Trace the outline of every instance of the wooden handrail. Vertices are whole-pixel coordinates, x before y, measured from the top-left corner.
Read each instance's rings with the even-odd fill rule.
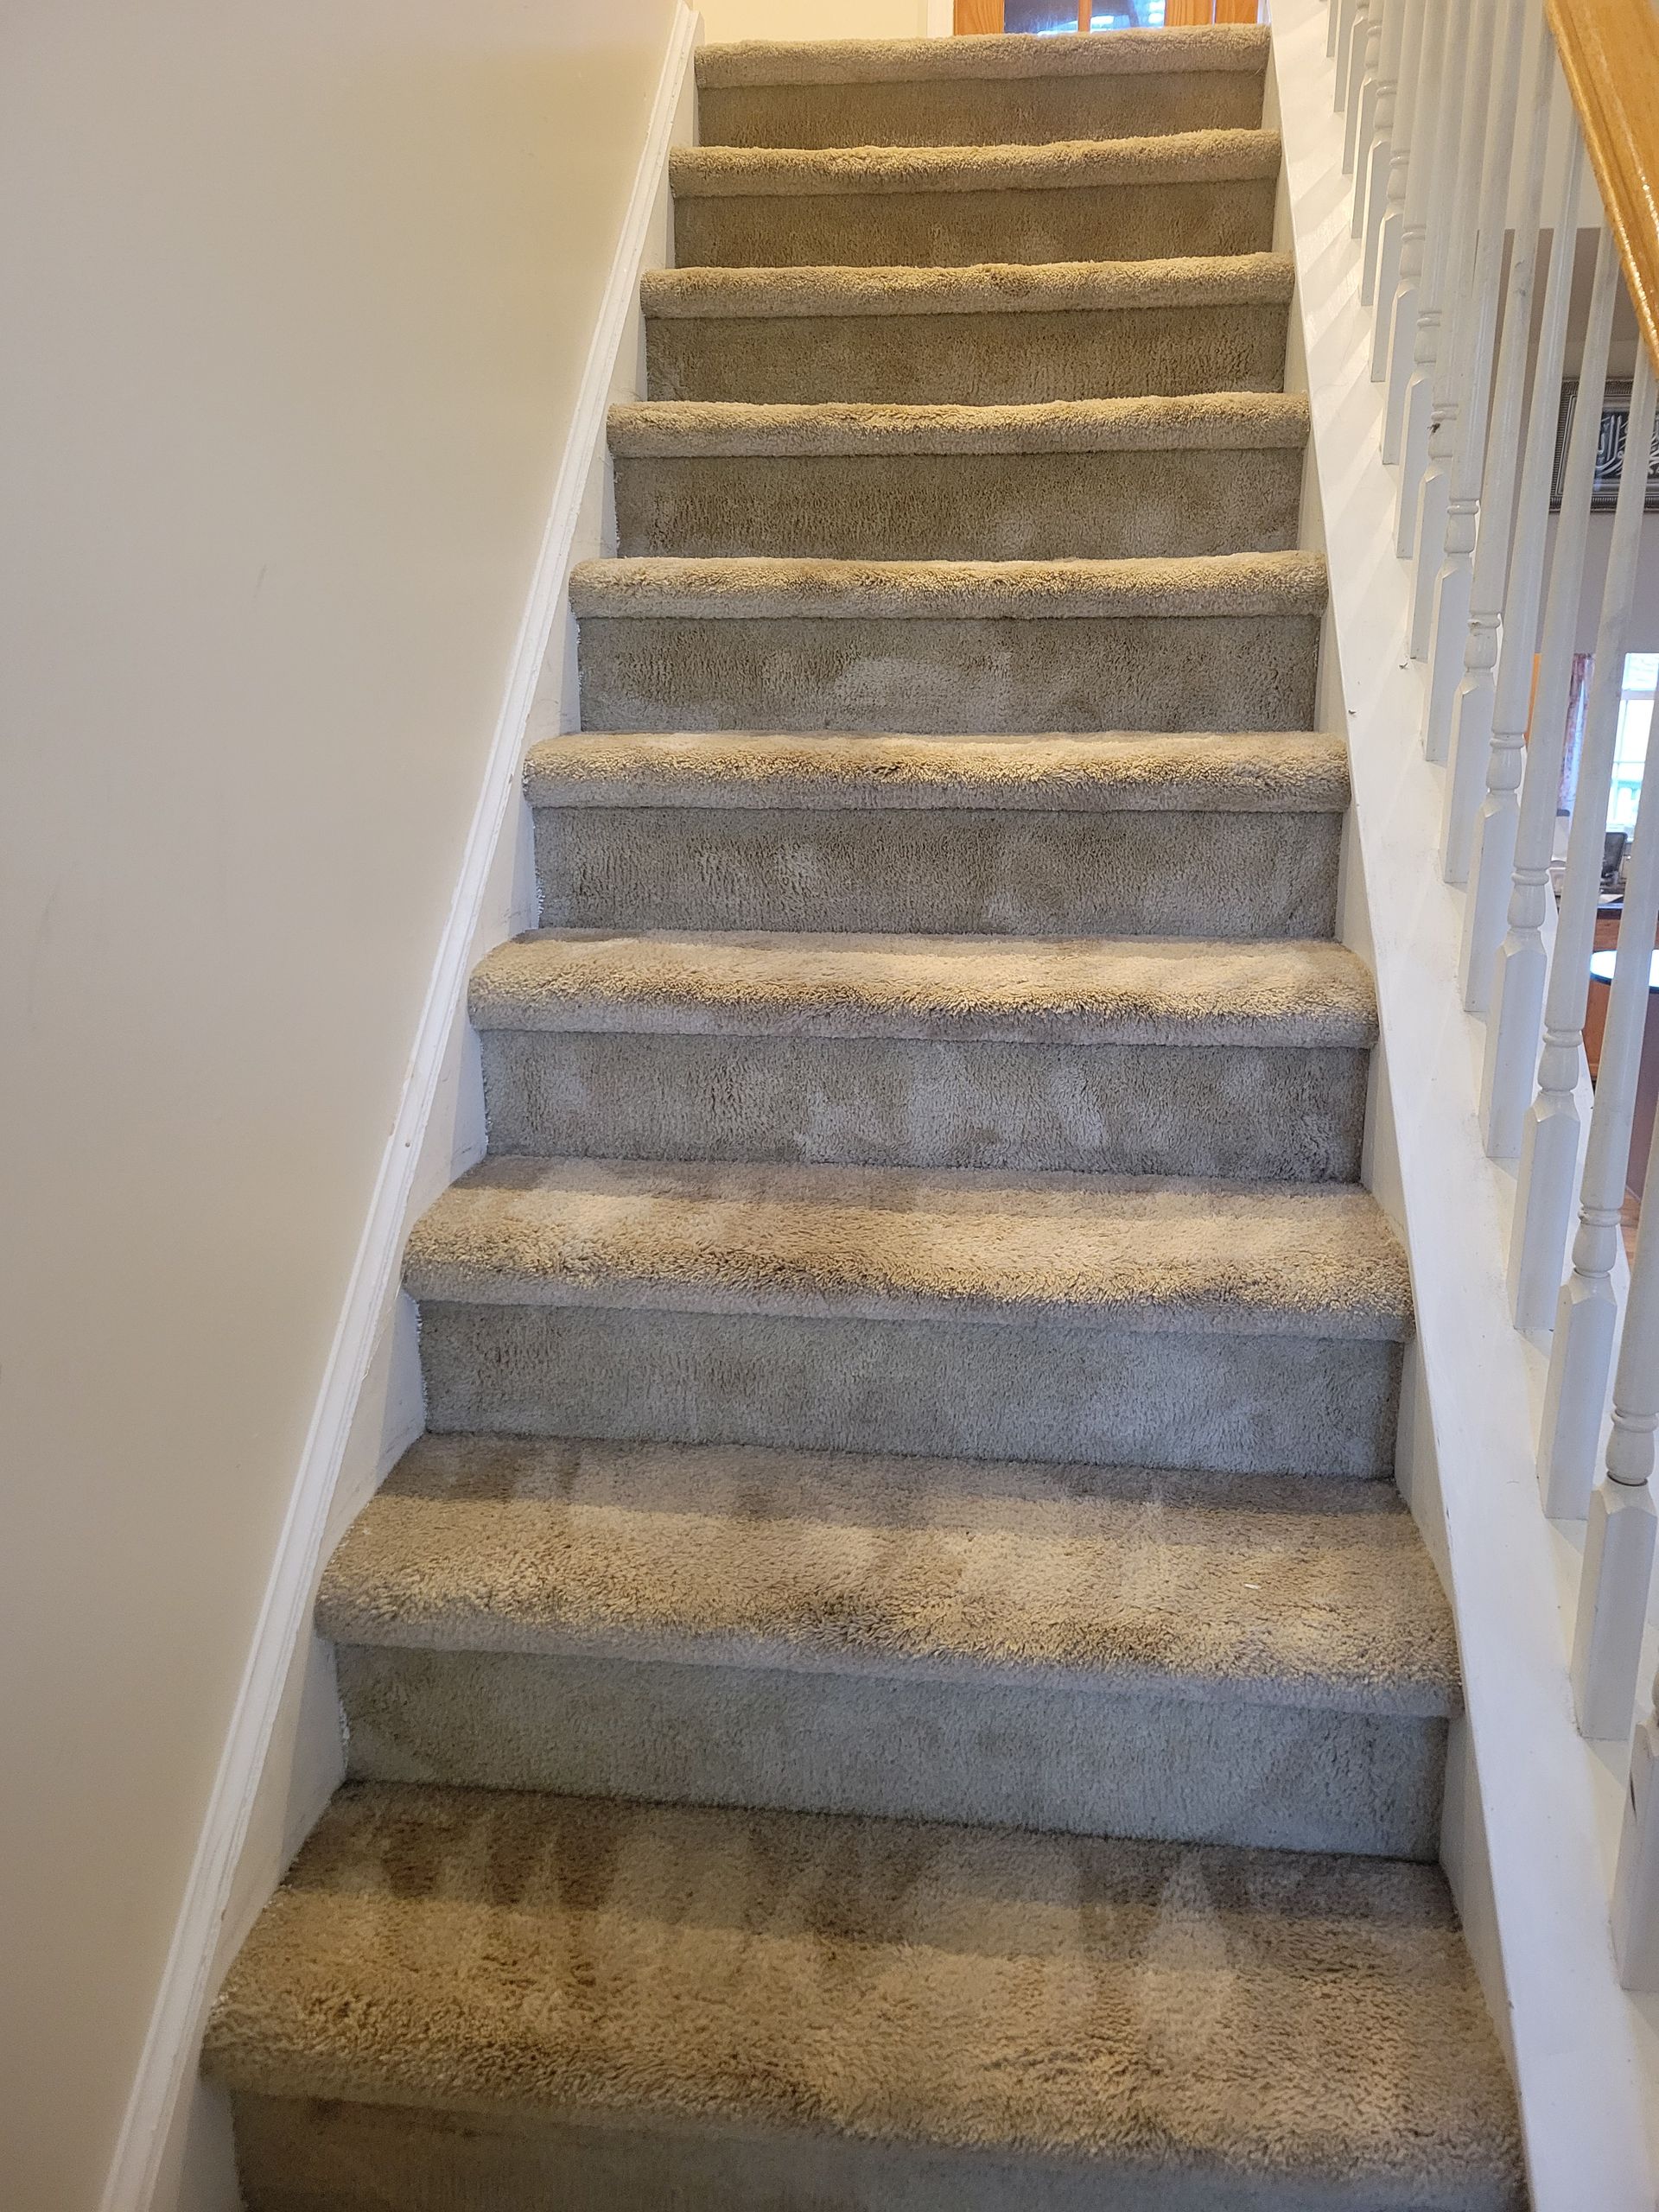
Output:
[[[1659,365],[1659,16],[1650,0],[1547,0],[1548,16],[1649,357]]]

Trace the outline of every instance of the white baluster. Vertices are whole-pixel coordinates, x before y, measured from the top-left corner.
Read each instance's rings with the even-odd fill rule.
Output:
[[[1387,138],[1379,138],[1377,154],[1386,157],[1374,168],[1367,204],[1365,245],[1361,296],[1363,305],[1377,304],[1370,380],[1379,383],[1385,373],[1390,314],[1400,275],[1401,245],[1421,57],[1425,0],[1408,0],[1390,18],[1390,29],[1398,22],[1400,45],[1389,111]]]
[[[1363,118],[1351,236],[1365,240],[1361,294],[1363,304],[1372,304],[1376,247],[1382,196],[1389,168],[1394,119],[1397,103],[1407,0],[1385,0],[1376,94],[1368,131]]]
[[[1548,967],[1542,926],[1547,910],[1565,741],[1567,709],[1577,633],[1591,498],[1612,322],[1620,281],[1619,256],[1605,226],[1600,235],[1553,559],[1525,762],[1507,931],[1496,963],[1483,1069],[1481,1120],[1485,1149],[1494,1158],[1509,1159],[1519,1152],[1537,1065]],[[1552,250],[1552,285],[1557,263],[1570,284],[1576,239],[1576,219],[1557,229]],[[1548,434],[1553,440],[1556,410],[1545,397]]]
[[[1409,558],[1417,546],[1421,490],[1427,467],[1437,364],[1443,346],[1450,350],[1452,311],[1449,297],[1458,205],[1467,177],[1465,146],[1484,109],[1470,64],[1474,21],[1478,11],[1491,15],[1483,0],[1446,0],[1448,11],[1443,81],[1439,109],[1441,142],[1427,215],[1427,233],[1411,375],[1403,405],[1402,459],[1395,547],[1402,558]]]
[[[1358,0],[1336,0],[1339,12],[1336,18],[1336,70],[1332,79],[1332,104],[1339,116],[1347,99],[1347,56],[1354,39],[1354,18],[1358,11]]]
[[[1383,0],[1362,0],[1363,21],[1357,22],[1347,92],[1343,175],[1351,175],[1356,165],[1356,150],[1362,114],[1370,100],[1374,100],[1376,64],[1379,57]]]
[[[1398,16],[1400,0],[1372,0],[1372,10],[1368,27],[1366,64],[1357,113],[1351,120],[1353,142],[1351,156],[1344,164],[1344,173],[1356,175],[1354,219],[1351,226],[1351,237],[1360,236],[1364,186],[1376,128],[1377,105],[1381,98],[1382,57],[1389,16]]]
[[[1548,987],[1539,1088],[1524,1125],[1509,1281],[1519,1327],[1548,1329],[1554,1322],[1578,1160],[1580,1125],[1574,1091],[1583,1063],[1581,1044],[1614,745],[1634,590],[1647,477],[1640,458],[1649,451],[1654,413],[1654,376],[1644,350],[1638,361],[1629,424],[1630,465],[1621,476],[1575,793],[1565,882]]]
[[[1368,4],[1368,0],[1342,0],[1336,51],[1333,107],[1338,113],[1345,108],[1347,99],[1349,70],[1353,54],[1356,24],[1363,22],[1363,11]]]
[[[1401,458],[1407,397],[1414,365],[1429,207],[1448,134],[1442,99],[1451,7],[1449,2],[1425,12],[1413,121],[1413,147],[1408,172],[1405,207],[1401,230],[1400,267],[1392,304],[1384,303],[1378,319],[1378,344],[1373,353],[1373,378],[1382,364],[1389,380],[1382,436],[1382,456],[1390,466]],[[1381,334],[1385,318],[1388,327],[1386,340]]]
[[[1464,679],[1446,716],[1452,733],[1440,827],[1440,864],[1447,883],[1468,881],[1478,843],[1499,816],[1510,829],[1483,893],[1472,887],[1465,906],[1462,979],[1467,1005],[1476,931],[1482,933],[1475,988],[1484,1009],[1516,855],[1514,792],[1519,781],[1533,668],[1555,447],[1555,399],[1560,391],[1573,273],[1572,254],[1557,254],[1546,289],[1533,407],[1522,461],[1522,415],[1541,236],[1537,223],[1557,72],[1554,49],[1540,16],[1540,99],[1509,270],[1509,296],[1480,509],[1480,542],[1469,601]],[[1580,188],[1580,139],[1572,133],[1560,198]],[[1496,680],[1499,615],[1504,626],[1504,677]],[[1503,787],[1507,804],[1486,813],[1485,792]],[[1504,703],[1504,746],[1497,746],[1497,702]],[[1554,212],[1570,224],[1573,200]],[[1560,239],[1569,232],[1558,218],[1552,232]],[[1431,654],[1435,682],[1441,669]]]
[[[1649,1993],[1659,1990],[1659,1681],[1656,1682],[1652,1703],[1635,1730],[1611,1906],[1613,1946],[1622,1985],[1630,1991]]]
[[[1442,299],[1443,328],[1435,361],[1427,467],[1421,487],[1414,545],[1415,568],[1409,647],[1413,658],[1426,658],[1430,642],[1436,582],[1444,554],[1454,465],[1465,440],[1465,416],[1471,403],[1472,336],[1488,309],[1488,296],[1474,293],[1479,224],[1490,140],[1508,161],[1515,94],[1510,78],[1508,99],[1493,107],[1490,95],[1497,11],[1495,0],[1477,0],[1460,141],[1459,183],[1449,238],[1446,280]]]
[[[1637,1239],[1613,1393],[1613,1421],[1606,1453],[1605,1478],[1591,1500],[1571,1674],[1580,1732],[1591,1738],[1624,1738],[1630,1725],[1652,1572],[1656,1526],[1650,1484],[1659,1420],[1659,1235]],[[1639,967],[1644,1015],[1652,929],[1646,944],[1622,950],[1618,966]],[[1657,1128],[1647,1168],[1659,1202],[1659,1131]],[[1659,843],[1659,804],[1649,813],[1649,834]]]
[[[1342,0],[1327,0],[1327,59],[1336,54],[1338,23]]]
[[[1613,982],[1611,989],[1580,1194],[1580,1226],[1574,1241],[1573,1272],[1560,1295],[1539,1446],[1540,1478],[1554,1512],[1582,1511],[1591,1483],[1618,1315],[1611,1274],[1619,1247],[1638,1070],[1646,1023],[1650,968],[1659,913],[1659,777],[1647,779],[1630,860]],[[1626,467],[1648,449],[1628,445]],[[1638,426],[1633,405],[1630,432]]]

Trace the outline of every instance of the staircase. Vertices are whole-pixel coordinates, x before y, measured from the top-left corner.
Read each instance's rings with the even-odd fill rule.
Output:
[[[612,417],[619,555],[576,571],[583,729],[537,747],[529,766],[545,926],[490,955],[474,981],[493,1149],[422,1220],[409,1247],[430,1427],[346,1535],[325,1575],[317,1620],[337,1645],[352,1775],[257,1925],[219,1999],[206,2065],[232,2092],[249,2212],[818,2211],[1507,2212],[1526,2202],[1510,2089],[1434,1856],[1458,1653],[1442,1592],[1389,1475],[1410,1294],[1405,1257],[1358,1178],[1375,1010],[1368,975],[1333,937],[1346,770],[1340,740],[1312,731],[1324,569],[1295,543],[1307,411],[1281,386],[1293,269],[1270,251],[1279,143],[1261,124],[1267,35],[1216,30],[1077,39],[713,48],[701,57],[702,145],[674,162],[677,268],[645,280],[650,398]]]

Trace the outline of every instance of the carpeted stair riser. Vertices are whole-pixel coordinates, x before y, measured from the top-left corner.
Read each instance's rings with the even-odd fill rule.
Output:
[[[538,1654],[340,1647],[338,1659],[353,1778],[550,1790],[638,1799],[1013,1826],[1096,1834],[1432,1859],[1437,1849],[1446,1722],[1442,1719],[1320,1711],[1304,1707],[830,1671]]]
[[[252,2212],[504,2212],[540,2203],[630,2212],[1518,2212],[1526,2202],[1518,2134],[1502,2063],[1439,1871],[1395,1862],[519,1795],[355,1785],[340,1794],[232,1969],[208,2032],[207,2068],[242,2107],[245,2192]]]
[[[493,1151],[664,1160],[807,1160],[1316,1180],[1357,1179],[1364,1120],[1369,1052],[1327,1048],[1048,1047],[1029,1044],[879,1039],[550,1033],[492,1028],[480,1036],[491,1145]]]
[[[1272,247],[1279,144],[1272,134],[1245,133],[1033,149],[810,155],[798,150],[734,156],[724,149],[687,149],[674,157],[674,256],[677,267],[880,267],[1150,260],[1264,252]]]
[[[579,667],[583,728],[597,731],[775,730],[946,733],[969,727],[1013,734],[1081,731],[1108,726],[1151,730],[1305,729],[1313,719],[1320,622],[1315,613],[1230,616],[1014,619],[782,619],[583,616],[579,626]]]
[[[422,1300],[421,1345],[429,1426],[440,1433],[487,1428],[527,1436],[565,1435],[1020,1459],[1373,1478],[1391,1473],[1400,1362],[1397,1344],[1363,1341],[963,1323],[877,1321]]]
[[[1334,928],[1342,814],[1166,810],[1060,811],[940,807],[803,808],[537,806],[534,827],[543,923],[569,927],[759,929],[938,933],[1182,935],[1216,938],[1329,937]]]
[[[698,62],[699,137],[703,145],[810,148],[906,145],[1035,144],[1219,129],[1255,129],[1262,122],[1267,41],[1260,33],[1229,29],[1155,33],[1176,44],[1140,54],[1115,37],[1108,54],[1096,36],[1046,38],[1041,73],[990,38],[887,44],[880,54],[827,42],[811,48],[753,46],[704,51]]]
[[[556,2205],[560,2212],[1517,2212],[1519,2197],[1471,2193],[1382,2196],[1374,2183],[1359,2197],[1336,2175],[1321,2185],[1283,2177],[1183,2171],[1139,2161],[1105,2171],[1053,2166],[1031,2156],[1006,2157],[811,2133],[772,2138],[543,2119],[519,2122],[358,2102],[238,2094],[233,2101],[246,2212],[498,2212]]]
[[[1167,259],[1185,251],[1204,257],[1267,251],[1273,237],[1274,185],[1269,181],[1121,186],[1060,190],[912,192],[902,195],[817,194],[675,199],[675,241],[677,266],[970,265],[976,263],[1041,264],[1096,257],[1106,260]]]
[[[1141,450],[871,456],[811,454],[694,458],[616,456],[614,475],[619,550],[623,556],[772,556],[1007,561],[1195,556],[1287,550],[1296,544],[1304,456],[1300,448],[1272,447],[1243,450]]]
[[[1009,404],[1166,394],[1279,391],[1282,385],[1287,327],[1287,302],[1246,300],[1209,305],[1001,312],[666,315],[646,304],[647,396],[653,400]]]

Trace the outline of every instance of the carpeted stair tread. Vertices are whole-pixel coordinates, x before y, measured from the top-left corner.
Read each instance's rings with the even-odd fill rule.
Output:
[[[931,239],[907,237],[897,257],[861,252],[857,265],[810,260],[806,245],[792,245],[779,263],[683,267],[652,272],[642,280],[648,398],[771,403],[1027,404],[1149,394],[1282,390],[1294,270],[1289,257],[1252,249],[1268,235],[1262,212],[1250,211],[1255,232],[1216,238],[1230,249],[1220,254],[1074,258],[1092,236],[1065,248],[1016,228],[983,259],[932,265]],[[1210,196],[1261,197],[1266,186],[1206,188]],[[957,243],[964,254],[987,251],[966,235]],[[761,204],[702,201],[702,208]]]
[[[1294,289],[1294,264],[1289,256],[1260,253],[1141,261],[871,267],[816,266],[666,269],[648,272],[641,281],[645,316],[658,320],[912,316],[919,315],[1049,314],[1081,310],[1129,313],[1141,308],[1287,305]]]
[[[677,203],[687,197],[791,196],[1065,189],[1102,186],[1275,180],[1282,150],[1276,131],[1235,130],[1029,145],[900,148],[880,146],[815,149],[710,146],[677,148],[671,158],[671,184]]]
[[[1028,143],[1259,125],[1262,118],[1268,37],[1252,26],[1120,32],[1112,37],[1002,35],[922,40],[747,43],[706,48],[698,55],[700,142],[792,148],[889,144]]]
[[[545,928],[494,950],[474,973],[470,1014],[480,1039],[492,1150],[503,1154],[1104,1172],[1293,1181],[1348,1181],[1358,1175],[1374,1002],[1370,976],[1350,952],[1325,940],[1218,941],[823,932]],[[709,816],[673,817],[694,832]]]
[[[1364,966],[1345,947],[1322,942],[1217,943],[1143,939],[1054,940],[762,932],[542,931],[496,947],[474,973],[469,1014],[476,1028],[790,1036],[992,1039],[1036,1042],[1227,1046],[1370,1046],[1376,1036],[1375,993]]]
[[[991,406],[651,401],[612,409],[608,422],[620,555],[995,561],[1195,556],[1288,550],[1298,543],[1306,402],[1271,393],[1240,393]]]
[[[544,921],[566,926],[1282,939],[1329,938],[1335,926],[1341,820],[1349,799],[1345,749],[1338,736],[1299,733],[1097,733],[1030,737],[788,732],[754,724],[731,733],[640,729],[620,722],[617,734],[587,730],[545,741],[531,750],[525,783],[535,820]]]
[[[572,570],[582,726],[604,729],[958,730],[973,724],[1015,734],[1099,728],[1306,728],[1313,715],[1326,570],[1319,555],[1285,550],[1170,557],[987,561],[760,557],[650,557],[588,561]]]
[[[1018,144],[812,149],[704,147],[679,149],[671,159],[677,266],[967,265],[990,263],[1047,264],[1086,259],[1128,262],[1261,251],[1272,246],[1280,149],[1277,134],[1256,130],[1219,130]]]
[[[609,450],[618,458],[863,457],[1086,453],[1179,449],[1221,451],[1306,448],[1309,404],[1302,395],[1240,392],[988,406],[820,403],[758,404],[734,402],[650,401],[618,404],[608,411]]]
[[[1029,2163],[1025,2188],[966,2198],[975,2169],[903,2202],[1077,2205],[1065,2178],[1109,2212],[1155,2201],[1173,2212],[1368,2212],[1414,2207],[1516,2212],[1525,2201],[1512,2101],[1439,1871],[1376,1861],[543,1796],[367,1785],[340,1792],[257,1924],[219,1996],[206,2042],[207,2072],[236,2092],[431,2112],[483,2128],[577,2118],[796,2140],[802,2190],[825,2138]]]
[[[893,808],[1094,810],[1344,811],[1350,797],[1346,752],[1341,738],[1322,734],[1103,733],[1095,735],[1013,736],[700,732],[616,734],[586,732],[543,741],[528,755],[525,788],[532,807]]]
[[[579,619],[721,620],[963,620],[1234,618],[1322,613],[1326,596],[1325,564],[1319,555],[1292,551],[1156,559],[986,562],[667,557],[593,560],[577,564],[570,575],[570,606]]]
[[[1133,76],[1213,71],[1261,75],[1266,68],[1270,37],[1263,27],[1230,26],[1129,31],[1104,39],[1090,35],[960,36],[943,41],[930,38],[794,41],[741,41],[706,45],[698,53],[695,71],[699,91],[736,86],[1014,79]]]
[[[1389,1343],[1408,1334],[1411,1303],[1405,1257],[1373,1199],[1355,1185],[1234,1184],[1103,1175],[496,1158],[488,1159],[444,1192],[414,1227],[406,1254],[404,1282],[414,1297],[455,1303],[626,1307],[701,1313],[1063,1324],[1169,1332],[1214,1331]]]
[[[1460,1707],[1456,1643],[1446,1600],[1410,1517],[1394,1487],[1290,1477],[1246,1477],[467,1435],[423,1438],[407,1455],[336,1549],[321,1585],[318,1626],[339,1643],[432,1649],[587,1653],[722,1664],[907,1671],[1225,1696],[1398,1714],[1447,1715]]]

